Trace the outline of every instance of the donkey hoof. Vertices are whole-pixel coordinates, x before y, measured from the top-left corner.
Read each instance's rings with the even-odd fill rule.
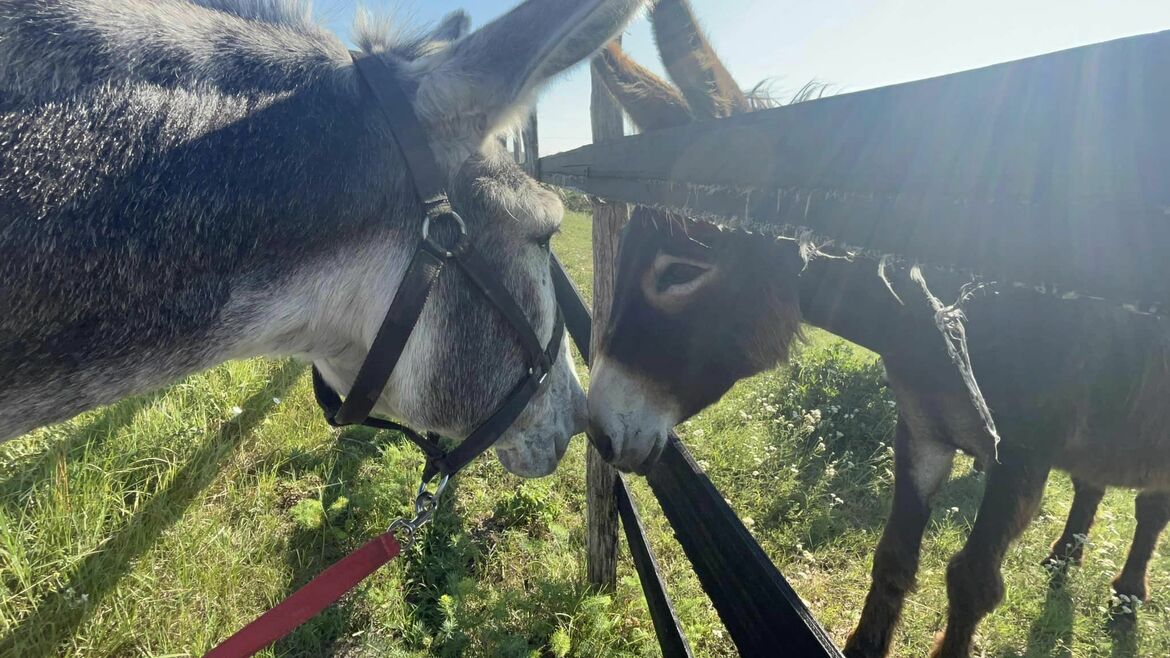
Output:
[[[1112,622],[1122,622],[1135,619],[1138,611],[1144,604],[1147,598],[1145,585],[1139,586],[1128,585],[1122,582],[1114,582],[1114,594],[1112,595],[1109,616]]]
[[[884,658],[886,654],[886,650],[882,642],[876,640],[872,637],[862,637],[856,630],[848,637],[843,653],[846,658]]]
[[[930,654],[930,658],[970,658],[972,653],[970,645],[959,647],[954,646],[954,641],[949,646],[946,640],[946,630],[936,633],[933,646]]]
[[[1040,564],[1046,570],[1050,572],[1061,571],[1067,571],[1069,567],[1082,565],[1083,552],[1079,547],[1075,548],[1068,546],[1063,548],[1055,548],[1051,550],[1049,554]]]
[[[1119,577],[1112,582],[1112,588],[1114,595],[1114,603],[1125,603],[1140,606],[1148,600],[1147,584],[1143,579],[1137,582],[1133,582],[1122,577]]]

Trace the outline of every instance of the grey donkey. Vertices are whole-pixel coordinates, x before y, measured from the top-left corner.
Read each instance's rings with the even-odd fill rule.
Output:
[[[417,244],[422,214],[393,137],[376,107],[365,100],[344,42],[314,23],[303,3],[272,0],[0,0],[0,441],[234,359],[265,355],[313,361],[331,385],[344,393],[355,376]],[[383,58],[411,99],[472,238],[546,342],[551,335],[556,306],[549,271],[549,240],[562,221],[561,203],[512,164],[491,136],[528,110],[541,83],[597,51],[640,9],[641,0],[530,0],[472,34],[465,14],[452,14],[430,32],[406,36],[371,21],[359,21],[356,39],[361,49]],[[515,333],[454,269],[443,274],[375,411],[459,439],[490,414],[520,377],[523,361]],[[532,478],[554,470],[570,438],[583,427],[584,398],[566,348],[541,393],[494,448],[504,467]]]

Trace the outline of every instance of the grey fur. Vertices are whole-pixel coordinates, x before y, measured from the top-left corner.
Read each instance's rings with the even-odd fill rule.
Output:
[[[292,355],[315,361],[338,388],[346,390],[388,306],[416,238],[419,212],[381,111],[362,100],[345,44],[313,23],[302,3],[261,0],[0,0],[0,440],[228,360],[261,354]],[[520,110],[540,82],[561,69],[600,47],[638,9],[635,1],[532,0],[474,35],[448,42],[466,31],[466,17],[452,16],[430,35],[381,39],[383,57],[402,75],[439,158],[450,172],[452,197],[484,253],[547,340],[554,315],[547,255],[536,242],[560,221],[560,202],[531,181],[486,139],[494,121]],[[520,375],[521,355],[511,331],[456,273],[443,276],[378,409],[424,428],[462,436],[493,408]],[[548,391],[537,399],[501,444],[506,467],[526,476],[550,471],[578,421],[584,401],[565,352]],[[585,9],[606,19],[569,25]]]

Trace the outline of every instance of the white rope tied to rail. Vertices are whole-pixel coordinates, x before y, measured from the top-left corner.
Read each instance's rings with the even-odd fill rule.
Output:
[[[934,319],[946,345],[949,356],[957,369],[965,385],[971,402],[980,416],[986,430],[993,440],[993,457],[998,464],[998,446],[1000,439],[990,410],[985,400],[973,371],[967,345],[964,322],[966,317],[961,307],[980,290],[991,284],[981,282],[971,282],[963,285],[960,291],[958,300],[953,304],[946,306],[930,291],[919,267],[914,265],[910,272],[911,280],[918,283],[935,314]]]

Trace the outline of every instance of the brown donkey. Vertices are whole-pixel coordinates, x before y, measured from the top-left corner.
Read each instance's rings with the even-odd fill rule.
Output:
[[[1170,432],[1165,421],[1170,390],[1170,344],[1165,321],[1092,302],[1070,302],[1017,286],[973,296],[965,304],[969,350],[984,394],[1004,439],[999,445],[972,404],[938,330],[920,271],[855,254],[827,254],[806,241],[749,234],[638,207],[622,241],[612,313],[595,363],[589,401],[591,436],[622,468],[641,471],[674,425],[717,400],[738,380],[782,362],[805,321],[881,354],[898,404],[893,508],[874,558],[873,580],[859,624],[845,648],[849,656],[885,656],[907,592],[913,588],[932,497],[948,477],[956,450],[974,455],[990,473],[978,516],[966,546],[952,560],[946,576],[950,606],[946,630],[935,650],[937,656],[967,656],[977,623],[1003,599],[1001,563],[1008,547],[1033,517],[1052,467],[1073,475],[1077,493],[1066,529],[1047,561],[1058,564],[1081,558],[1080,535],[1087,533],[1105,486],[1141,488],[1136,507],[1138,527],[1127,563],[1114,585],[1118,593],[1146,600],[1146,567],[1170,515]],[[748,110],[743,95],[714,55],[683,0],[663,0],[652,13],[655,34],[676,90],[610,47],[595,65],[638,126],[651,129]],[[950,272],[927,272],[932,290],[943,299],[957,299],[968,280]]]

